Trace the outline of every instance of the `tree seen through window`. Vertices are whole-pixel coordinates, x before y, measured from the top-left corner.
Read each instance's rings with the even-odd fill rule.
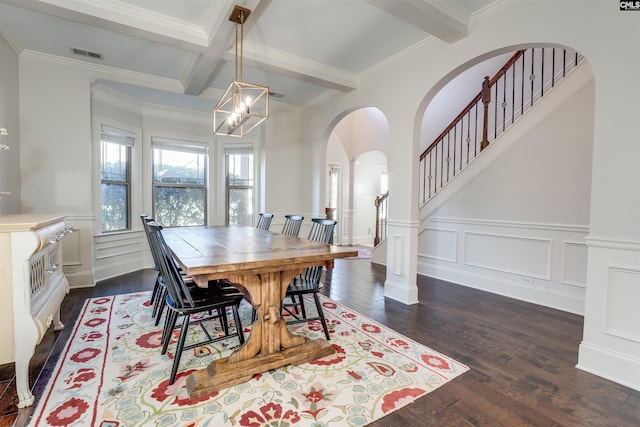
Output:
[[[180,147],[160,144],[153,147],[153,157],[154,218],[165,227],[180,226],[206,225],[206,197],[207,155],[204,149],[195,149],[190,146]]]

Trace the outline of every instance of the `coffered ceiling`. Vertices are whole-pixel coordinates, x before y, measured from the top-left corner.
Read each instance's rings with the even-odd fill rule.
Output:
[[[330,91],[351,91],[357,87],[359,76],[413,47],[436,38],[453,44],[467,35],[473,19],[509,0],[0,0],[0,31],[17,51],[48,55],[105,68],[114,79],[103,83],[148,102],[157,102],[210,110],[235,75],[234,24],[228,20],[233,7],[239,5],[252,10],[244,29],[243,80],[269,86],[275,101],[303,105]]]

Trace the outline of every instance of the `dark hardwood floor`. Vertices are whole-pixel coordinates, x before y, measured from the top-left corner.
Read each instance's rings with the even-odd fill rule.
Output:
[[[334,269],[327,273],[323,293],[411,338],[447,355],[469,366],[471,370],[424,397],[376,422],[371,426],[510,426],[640,426],[640,393],[576,369],[578,346],[582,338],[583,317],[428,278],[419,277],[419,304],[407,306],[383,297],[385,269],[372,264],[367,260],[337,260]],[[155,276],[152,270],[144,270],[99,283],[95,288],[72,290],[63,303],[62,318],[67,326],[63,331],[54,333],[50,330],[39,345],[31,362],[30,378],[37,401],[65,344],[73,325],[86,298],[151,289]],[[0,426],[25,426],[34,407],[18,410],[13,373],[13,364],[0,365]]]

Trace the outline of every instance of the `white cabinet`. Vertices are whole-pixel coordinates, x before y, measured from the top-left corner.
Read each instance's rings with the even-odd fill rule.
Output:
[[[0,364],[15,362],[16,384],[19,400],[18,407],[22,408],[31,405],[35,399],[29,390],[28,377],[29,362],[34,353],[35,346],[40,342],[49,326],[53,324],[55,331],[63,328],[60,318],[60,305],[69,289],[68,282],[62,271],[62,249],[59,241],[73,229],[67,228],[63,216],[41,215],[30,215],[0,215],[0,330]]]

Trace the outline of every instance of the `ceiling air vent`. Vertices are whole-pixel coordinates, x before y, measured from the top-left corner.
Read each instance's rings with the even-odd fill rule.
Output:
[[[83,49],[75,48],[71,48],[72,52],[76,55],[88,57],[98,59],[103,59],[103,55],[99,53],[88,51]]]
[[[272,97],[280,99],[284,97],[285,95],[280,93],[272,92],[270,90],[269,95],[271,97]]]

